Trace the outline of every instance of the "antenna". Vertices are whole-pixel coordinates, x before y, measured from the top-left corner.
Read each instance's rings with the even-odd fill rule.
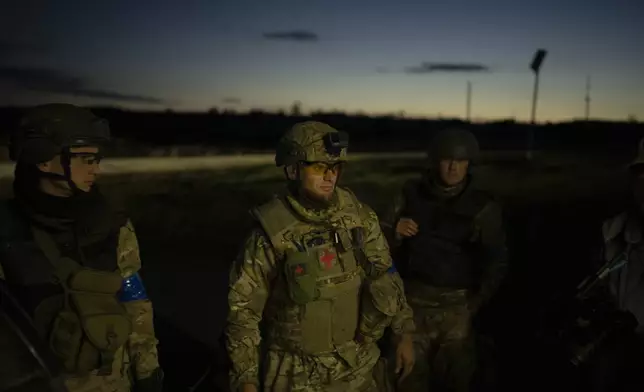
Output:
[[[470,80],[469,82],[468,80],[467,84],[466,113],[466,118],[468,122],[470,122],[471,116],[471,104],[472,88]]]
[[[589,121],[590,111],[590,104],[591,100],[590,96],[591,82],[591,77],[587,75],[586,86],[585,107],[585,118],[587,123]]]

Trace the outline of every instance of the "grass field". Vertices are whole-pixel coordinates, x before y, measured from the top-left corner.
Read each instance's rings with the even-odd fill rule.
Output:
[[[215,347],[224,322],[228,266],[235,256],[251,223],[248,213],[250,207],[265,200],[283,186],[281,170],[271,166],[169,173],[117,175],[104,176],[101,182],[102,190],[116,203],[124,206],[132,218],[138,233],[145,270],[144,275],[149,292],[155,303],[163,349],[171,378],[194,379],[204,369],[198,366],[172,371],[173,366],[181,367],[186,355],[204,360],[208,346]],[[529,167],[514,159],[491,159],[473,170],[477,185],[495,193],[505,205],[512,258],[511,273],[500,296],[499,309],[512,309],[517,313],[544,297],[543,289],[576,278],[588,258],[601,221],[622,208],[625,178],[619,162],[586,162],[576,159],[542,160],[539,165]],[[421,159],[400,159],[396,160],[360,161],[351,163],[341,181],[380,214],[406,180],[418,176],[424,165]],[[0,182],[1,197],[10,195],[9,181]],[[512,324],[505,323],[502,329],[507,339],[512,339]]]

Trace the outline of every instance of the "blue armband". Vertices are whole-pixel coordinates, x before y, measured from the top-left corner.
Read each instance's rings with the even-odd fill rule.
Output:
[[[119,298],[120,302],[127,302],[139,300],[143,300],[148,299],[147,293],[144,286],[140,275],[137,273],[123,280],[122,286]]]
[[[391,266],[387,271],[388,274],[392,274],[397,272],[397,270],[394,263],[393,264],[393,261]]]

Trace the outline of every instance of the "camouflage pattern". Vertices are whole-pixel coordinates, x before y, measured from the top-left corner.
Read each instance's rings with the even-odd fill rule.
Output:
[[[29,164],[37,164],[51,160],[55,156],[61,153],[65,148],[87,146],[98,146],[108,142],[110,138],[110,131],[106,120],[96,117],[93,113],[86,109],[69,104],[56,103],[38,106],[29,110],[21,120],[19,128],[12,133],[9,147],[11,159]]]
[[[480,259],[484,266],[477,291],[447,289],[435,287],[416,281],[405,281],[405,288],[407,299],[412,307],[416,329],[414,337],[416,361],[413,372],[399,389],[401,391],[424,391],[431,386],[437,389],[436,383],[442,383],[459,391],[467,390],[470,379],[475,369],[473,338],[471,334],[471,320],[477,310],[493,296],[505,275],[507,268],[507,252],[501,205],[491,199],[472,221],[472,232],[480,250]],[[397,249],[402,243],[402,237],[396,233],[396,226],[406,205],[405,197],[402,192],[397,195],[380,224],[393,250]],[[440,186],[435,183],[429,187],[432,194],[441,200],[447,201],[463,193],[468,182],[448,189]],[[431,182],[431,175],[423,180]]]
[[[350,368],[343,359],[336,355],[303,356],[285,351],[269,351],[266,360],[266,374],[264,384],[264,391],[297,391],[316,392],[375,391],[376,387],[372,371],[380,355],[378,347],[374,344],[365,344],[361,345],[355,344],[356,365]]]
[[[298,162],[336,162],[347,161],[347,147],[343,147],[339,149],[338,154],[330,154],[325,143],[325,137],[329,134],[340,135],[339,131],[324,123],[313,121],[306,121],[308,122],[297,123],[283,135],[278,144],[275,160],[277,166],[292,165]]]
[[[126,302],[125,306],[132,320],[132,331],[127,347],[134,370],[134,380],[141,380],[150,377],[159,367],[157,347],[158,341],[155,336],[153,318],[153,308],[150,299]],[[137,238],[132,223],[130,221],[120,230],[118,251],[119,259],[119,268],[122,276],[126,278],[138,272],[141,267],[140,252]]]
[[[471,323],[472,313],[469,307],[466,289],[455,291],[413,284],[416,282],[407,282],[408,292],[413,292],[414,296],[409,296],[409,301],[414,311],[414,319],[417,329],[413,336],[416,358],[416,363],[413,372],[397,386],[397,391],[431,391],[438,390],[469,391],[469,382],[475,370],[473,336],[471,332]]]
[[[387,272],[392,266],[387,243],[380,229],[377,216],[370,208],[358,202],[348,190],[337,188],[335,201],[325,210],[309,210],[291,195],[276,198],[287,204],[298,219],[278,225],[282,229],[271,229],[271,224],[283,220],[275,214],[273,219],[263,219],[263,229],[255,229],[247,239],[240,255],[231,267],[228,324],[226,330],[226,344],[232,363],[230,382],[233,391],[245,383],[263,385],[264,391],[372,391],[375,387],[372,371],[380,355],[377,346],[371,341],[357,341],[353,339],[358,329],[373,335],[369,328],[372,318],[359,319],[357,298],[363,280],[372,281],[370,292],[402,292],[402,281],[398,287]],[[343,247],[350,245],[343,240],[345,234],[354,233],[347,229],[363,227],[365,235],[360,249],[365,258],[351,261],[353,252],[338,253],[332,268],[324,268],[316,280],[319,291],[332,293],[329,301],[340,308],[332,309],[332,326],[329,330],[325,322],[331,317],[318,299],[301,305],[295,303],[290,295],[291,289],[284,273],[289,255],[318,238],[323,238],[317,249],[331,249],[335,246],[328,227],[336,229]],[[386,295],[370,299],[374,309],[384,309],[385,319],[406,311],[408,320],[401,314],[400,328],[413,326],[410,309],[402,296],[393,301]],[[328,345],[333,336],[332,347],[327,351],[311,352],[310,347]],[[259,324],[263,320],[267,330],[262,341]],[[309,311],[320,317],[308,321],[306,316]],[[260,348],[262,342],[268,353],[262,356]],[[346,292],[339,289],[348,283],[350,288]],[[345,341],[335,340],[336,336],[342,336]],[[260,363],[265,372],[260,376]],[[266,210],[262,216],[272,216]]]
[[[69,375],[65,381],[65,385],[70,392],[130,392],[132,388],[130,365],[131,358],[126,349],[122,347],[117,350],[110,375],[98,375],[98,370],[95,370],[88,374],[80,375]]]
[[[379,279],[367,282],[367,286],[364,295],[362,296],[361,313],[361,321],[359,331],[359,339],[369,342],[376,342],[384,336],[387,327],[390,327],[393,333],[398,336],[408,333],[412,333],[415,329],[414,318],[413,312],[407,301],[403,282],[398,272],[393,270]]]
[[[478,160],[480,152],[478,141],[472,133],[466,130],[460,129],[446,129],[436,134],[432,139],[428,153],[430,160],[434,162],[443,159],[450,159],[476,161]]]
[[[86,375],[75,375],[71,374],[66,377],[66,385],[70,392],[121,392],[130,391],[134,382],[151,377],[159,367],[157,345],[153,324],[153,314],[151,301],[147,299],[129,302],[124,304],[133,324],[132,332],[126,346],[119,348],[115,354],[112,374],[106,376],[98,374],[98,369]],[[132,224],[129,222],[121,228],[119,235],[118,258],[119,271],[124,278],[137,273],[141,267],[138,241]]]

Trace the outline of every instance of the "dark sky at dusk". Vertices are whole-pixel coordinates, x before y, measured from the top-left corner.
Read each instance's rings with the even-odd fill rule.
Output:
[[[465,116],[466,81],[473,82],[472,117],[485,119],[515,117],[519,120],[529,119],[533,81],[529,65],[535,49],[546,48],[549,52],[542,68],[538,116],[540,120],[558,120],[583,117],[586,76],[592,77],[591,117],[625,120],[630,114],[644,120],[644,0],[529,0],[511,1],[461,0],[439,1],[408,0],[190,1],[71,1],[13,0],[0,3],[0,104],[31,104],[54,100],[85,104],[157,109],[204,110],[211,107],[286,109],[296,100],[301,100],[304,109],[336,109],[374,113],[405,111],[408,115],[431,116]],[[429,68],[431,64],[445,64],[451,67]]]

